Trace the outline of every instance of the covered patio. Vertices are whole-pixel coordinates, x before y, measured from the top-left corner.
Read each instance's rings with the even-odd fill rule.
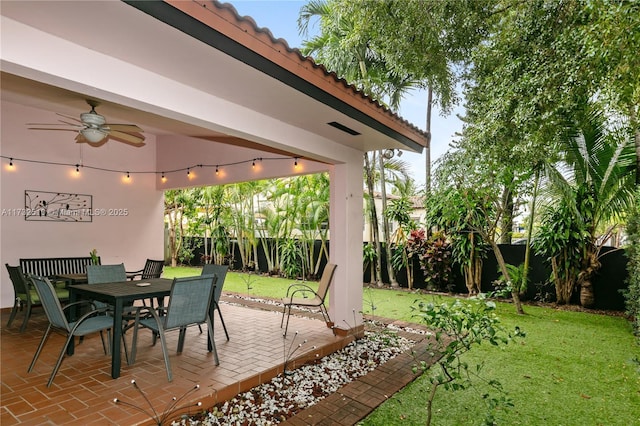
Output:
[[[238,16],[232,6],[213,1],[72,2],[60,1],[29,2],[4,0],[0,9],[0,120],[1,179],[0,184],[0,264],[18,265],[20,259],[85,256],[96,248],[103,264],[124,263],[128,271],[141,269],[147,259],[164,258],[164,190],[242,182],[323,172],[330,176],[330,262],[338,265],[330,291],[329,313],[337,328],[332,331],[321,322],[296,319],[289,329],[305,330],[306,338],[325,353],[335,350],[351,332],[345,323],[362,332],[363,153],[371,150],[400,149],[420,152],[427,143],[427,135],[328,70],[273,37],[267,29],[259,28],[251,18]],[[44,315],[35,315],[24,335],[2,328],[2,423],[42,424],[45,415],[54,423],[87,424],[99,414],[99,423],[122,416],[143,420],[138,414],[112,405],[115,396],[136,398],[129,380],[135,378],[143,389],[152,389],[153,400],[163,407],[169,396],[181,395],[197,380],[203,387],[194,397],[212,402],[224,399],[277,373],[284,360],[278,315],[232,307],[224,311],[233,337],[229,343],[217,337],[220,366],[213,368],[198,331],[190,330],[187,343],[192,350],[174,358],[174,383],[167,384],[159,347],[140,355],[134,367],[124,367],[122,377],[113,381],[108,373],[110,358],[102,356],[99,340],[88,339],[63,366],[51,389],[44,388],[57,349],[53,338],[32,374],[25,372],[45,323]],[[78,131],[32,130],[33,123],[57,125],[80,122],[77,118],[90,110],[90,102],[108,123],[133,124],[143,129],[145,146],[133,146],[112,138],[94,145],[75,141]],[[88,203],[93,215],[82,223],[26,217],[28,194],[73,194]],[[4,265],[0,274],[0,304],[3,326],[15,296]]]
[[[152,346],[151,333],[142,332],[138,341],[139,352],[135,364],[131,366],[123,365],[121,378],[113,380],[110,374],[110,356],[104,355],[99,335],[93,335],[77,346],[73,357],[66,357],[51,387],[45,386],[64,340],[64,336],[53,334],[49,339],[32,373],[27,373],[27,369],[47,324],[46,316],[41,308],[35,310],[25,333],[19,333],[19,323],[6,328],[8,313],[4,310],[0,316],[1,373],[1,391],[2,409],[0,420],[1,425],[31,425],[54,424],[84,425],[95,424],[149,424],[151,418],[135,410],[112,402],[115,397],[147,410],[151,409],[130,383],[133,379],[147,394],[155,410],[161,415],[173,397],[179,397],[199,383],[201,389],[189,395],[184,404],[202,402],[203,408],[210,407],[271,379],[283,371],[285,347],[289,347],[294,336],[293,330],[297,331],[296,344],[307,340],[286,368],[292,368],[308,360],[331,353],[347,344],[351,339],[335,335],[317,315],[292,315],[287,339],[283,339],[280,326],[281,308],[263,304],[240,305],[236,303],[223,303],[222,308],[230,339],[226,340],[218,318],[215,324],[217,349],[221,360],[219,367],[215,365],[212,354],[206,350],[206,330],[201,335],[196,326],[188,329],[184,353],[179,355],[175,352],[178,333],[168,333],[168,345],[174,377],[172,382],[167,381],[160,344]],[[193,407],[184,411],[197,412],[199,408]],[[126,342],[132,341],[130,331]]]
[[[20,258],[85,256],[96,248],[104,264],[124,263],[128,270],[139,270],[147,259],[164,258],[164,190],[327,172],[330,178],[330,262],[338,264],[331,292],[329,312],[339,328],[362,308],[363,152],[372,150],[401,149],[420,152],[427,143],[427,135],[347,82],[256,25],[251,18],[238,16],[233,6],[215,1],[70,2],[58,1],[28,2],[7,0],[1,5],[1,119],[0,152],[2,164],[0,234],[0,263],[17,264]],[[144,146],[134,146],[112,137],[92,145],[85,139],[75,140],[79,131],[58,131],[90,110],[90,103],[107,123],[137,125],[145,135]],[[25,216],[29,194],[72,194],[84,201],[92,214],[80,224]],[[1,276],[0,308],[11,307],[14,295],[4,267]],[[32,130],[39,125],[50,130]]]

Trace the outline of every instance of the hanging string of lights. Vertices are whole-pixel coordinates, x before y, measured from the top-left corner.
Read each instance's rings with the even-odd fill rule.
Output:
[[[298,169],[298,162],[301,157],[258,157],[250,159],[227,163],[209,164],[195,164],[190,166],[167,170],[155,171],[135,171],[120,169],[114,169],[89,165],[80,163],[68,163],[29,159],[5,156],[0,154],[0,158],[8,160],[8,167],[13,168],[17,162],[40,164],[74,168],[76,173],[80,173],[80,168],[90,169],[105,172],[123,174],[128,178],[132,175],[137,174],[152,174],[160,176],[164,181],[168,175],[187,171],[186,172],[189,177],[192,169],[207,169],[205,168],[215,169],[215,173],[218,174],[224,168],[251,163],[253,169],[257,162],[270,161],[281,161],[285,160],[294,162],[294,169]]]

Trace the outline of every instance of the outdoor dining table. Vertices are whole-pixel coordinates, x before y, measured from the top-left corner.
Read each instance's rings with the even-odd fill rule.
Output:
[[[131,305],[135,300],[156,298],[160,301],[166,296],[170,295],[173,279],[158,278],[141,281],[129,281],[94,284],[78,284],[69,286],[70,303],[83,299],[97,300],[114,306],[113,314],[114,322],[112,337],[112,361],[111,376],[115,379],[120,376],[121,364],[121,348],[123,313],[124,306]],[[67,354],[72,355],[74,351],[73,339],[68,346]],[[74,311],[70,315],[75,316]]]

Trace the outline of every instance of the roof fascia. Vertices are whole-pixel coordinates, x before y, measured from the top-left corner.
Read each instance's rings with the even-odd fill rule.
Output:
[[[314,85],[298,75],[286,69],[249,48],[164,1],[132,1],[124,0],[124,2],[145,13],[179,30],[267,75],[328,106],[397,141],[413,151],[422,152],[423,146],[395,130],[383,124],[377,120]]]

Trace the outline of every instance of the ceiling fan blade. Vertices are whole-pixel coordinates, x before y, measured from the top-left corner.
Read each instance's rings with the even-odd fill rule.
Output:
[[[80,129],[84,127],[84,126],[80,124],[72,123],[61,120],[58,120],[65,125],[72,126]]]
[[[75,117],[59,113],[55,113],[58,115],[62,117],[64,117],[75,121],[79,123],[82,123],[82,121]]]
[[[130,124],[114,124],[108,123],[104,125],[101,127],[106,127],[112,130],[117,131],[131,133],[142,133],[144,129],[142,129],[136,125]]]
[[[67,123],[63,121],[60,122],[65,124],[53,123],[25,123],[26,125],[31,126],[68,126],[81,127],[81,126],[74,123]]]
[[[137,146],[141,146],[145,144],[144,143],[145,138],[143,135],[126,133],[116,130],[111,130],[109,133],[109,137],[127,143]]]
[[[78,132],[78,129],[60,128],[56,128],[38,127],[30,127],[27,129],[34,130],[45,130],[64,131],[69,131]]]

